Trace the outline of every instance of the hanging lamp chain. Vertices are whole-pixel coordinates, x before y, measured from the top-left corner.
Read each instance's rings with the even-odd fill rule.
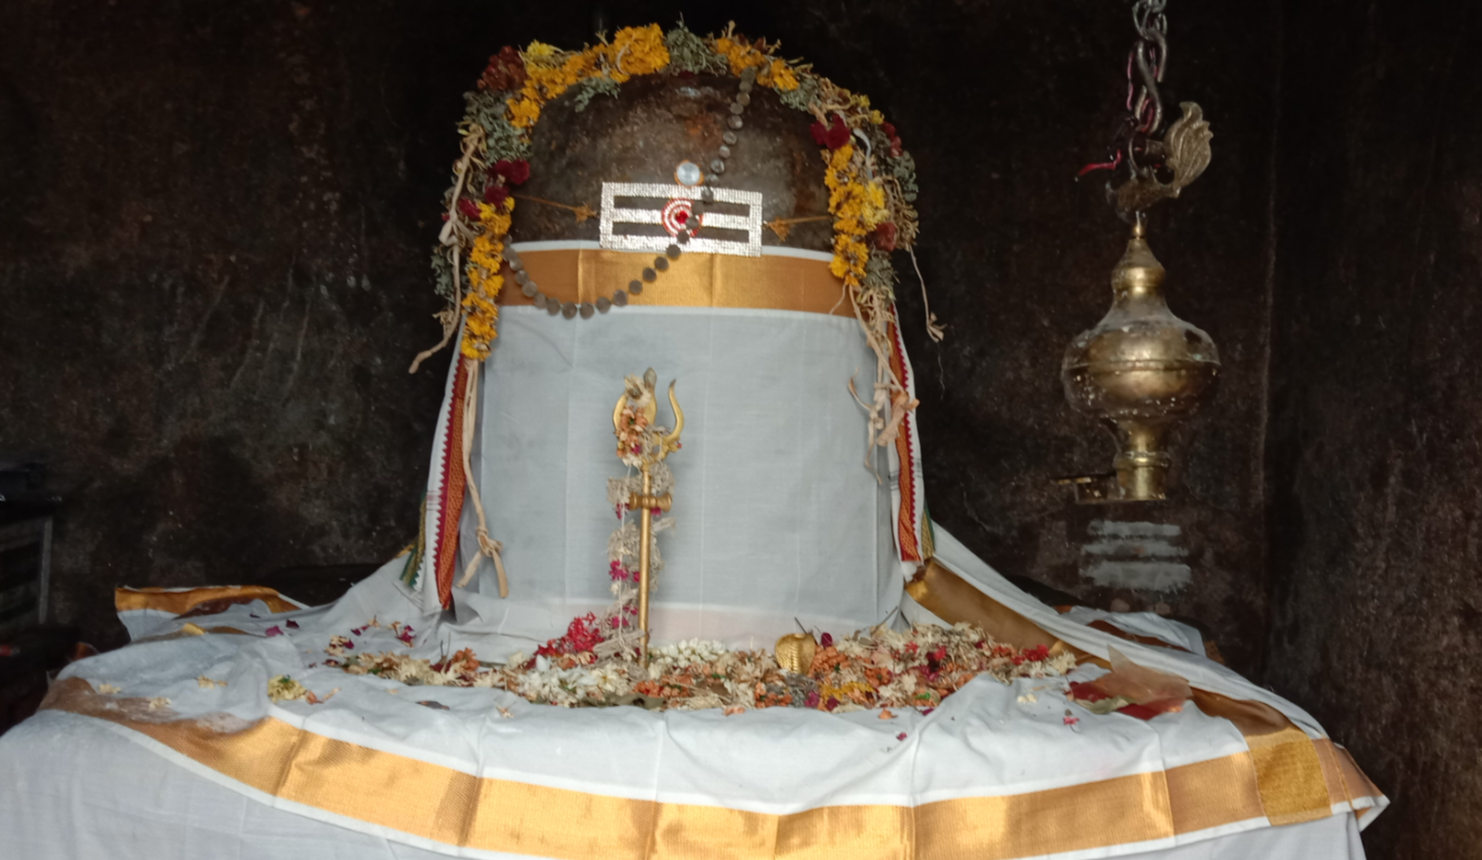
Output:
[[[1209,160],[1209,127],[1196,103],[1182,103],[1183,116],[1165,130],[1165,107],[1160,87],[1167,68],[1169,54],[1166,12],[1167,0],[1137,0],[1132,5],[1132,18],[1137,37],[1126,60],[1127,93],[1125,111],[1108,146],[1108,161],[1084,165],[1078,176],[1101,170],[1111,171],[1112,177],[1107,186],[1107,198],[1122,219],[1139,224],[1143,210],[1160,200],[1175,197],[1204,170]]]
[[[1138,172],[1137,158],[1146,139],[1157,134],[1163,123],[1163,103],[1158,87],[1166,70],[1168,50],[1167,35],[1166,0],[1138,0],[1132,8],[1133,21],[1139,35],[1130,52],[1127,71],[1129,120],[1127,126],[1132,129],[1127,144],[1127,154],[1130,170]]]

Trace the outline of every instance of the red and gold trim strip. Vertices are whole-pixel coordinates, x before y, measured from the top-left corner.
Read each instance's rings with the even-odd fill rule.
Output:
[[[464,473],[461,456],[464,433],[473,429],[464,427],[464,403],[467,392],[468,362],[474,359],[459,359],[452,388],[447,440],[442,453],[443,480],[440,493],[438,536],[434,569],[437,592],[440,604],[444,609],[452,608],[452,590],[457,563],[460,533],[459,525],[466,494],[467,479]]]
[[[905,416],[894,440],[899,465],[898,484],[900,502],[897,514],[897,547],[902,561],[920,563],[929,558],[931,553],[921,544],[929,540],[929,525],[924,515],[922,493],[918,481],[918,456],[916,450],[915,417],[913,413]],[[889,361],[895,377],[908,392],[913,392],[911,372],[899,334],[897,321],[893,319],[887,325],[890,349]]]

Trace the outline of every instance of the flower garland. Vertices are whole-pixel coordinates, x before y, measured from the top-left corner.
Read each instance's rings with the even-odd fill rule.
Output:
[[[907,708],[932,709],[977,677],[986,676],[1007,684],[1019,678],[1062,677],[1077,665],[1071,651],[1053,654],[1044,645],[1021,650],[999,643],[978,627],[964,623],[951,627],[922,625],[899,631],[882,625],[837,640],[825,633],[819,639],[811,664],[803,672],[787,672],[768,651],[732,651],[717,642],[694,640],[653,648],[647,665],[623,658],[602,658],[594,651],[601,639],[592,616],[574,620],[568,634],[540,647],[533,658],[516,653],[503,665],[482,664],[470,648],[435,662],[396,652],[352,654],[353,641],[336,636],[324,664],[355,675],[372,675],[412,685],[497,688],[513,692],[533,702],[568,707],[585,707],[636,704],[655,710],[724,708],[727,713],[773,707],[809,708],[838,714],[870,709]],[[296,698],[296,688],[279,694]]]
[[[432,263],[438,292],[450,303],[437,317],[444,327],[442,342],[418,355],[410,370],[446,345],[461,328],[465,415],[476,414],[478,365],[488,357],[498,333],[498,298],[505,281],[505,247],[515,205],[513,189],[529,180],[533,131],[547,103],[570,92],[579,112],[598,95],[617,96],[619,85],[640,74],[738,74],[755,69],[755,84],[771,89],[783,104],[814,117],[811,133],[820,150],[835,236],[830,270],[844,282],[855,315],[878,362],[870,397],[857,400],[868,414],[869,450],[894,444],[906,415],[917,406],[892,363],[895,273],[889,254],[898,248],[912,253],[918,230],[915,165],[894,128],[865,96],[850,91],[815,73],[810,65],[776,56],[779,44],[744,38],[730,24],[721,35],[696,36],[681,24],[666,32],[657,25],[624,28],[576,52],[533,41],[523,51],[507,46],[491,57],[474,91],[466,94],[467,112],[459,127],[463,149],[445,200],[444,222]],[[479,554],[499,564],[499,542],[490,540],[476,485],[465,465],[462,476],[479,518]],[[457,536],[442,535],[431,567],[419,556],[414,570],[449,570],[442,560],[457,549]],[[939,341],[943,332],[927,308],[928,334]],[[477,559],[465,571],[464,582],[476,571]],[[446,604],[448,589],[438,586]],[[573,209],[580,220],[584,206]]]
[[[528,159],[533,131],[546,104],[574,89],[579,111],[598,94],[616,95],[618,85],[640,74],[739,74],[757,68],[756,84],[775,90],[784,104],[813,115],[812,136],[821,149],[835,233],[831,271],[843,280],[867,339],[879,358],[872,418],[880,420],[880,404],[895,404],[903,388],[887,361],[896,276],[888,254],[897,248],[912,251],[917,234],[915,166],[895,130],[865,97],[838,86],[805,64],[776,56],[779,45],[738,35],[732,23],[720,36],[697,36],[681,24],[667,32],[653,24],[619,29],[612,38],[576,51],[564,51],[537,41],[520,50],[507,46],[491,58],[474,92],[467,94],[468,112],[460,126],[467,157],[460,163],[448,197],[442,241],[433,262],[439,293],[450,301],[450,310],[442,314],[446,340],[461,318],[466,320],[460,353],[472,361],[487,358],[497,331],[497,297],[502,284],[503,247],[514,205],[509,190],[529,178]],[[939,340],[941,329],[929,314],[928,331]],[[882,428],[899,422],[879,420]]]

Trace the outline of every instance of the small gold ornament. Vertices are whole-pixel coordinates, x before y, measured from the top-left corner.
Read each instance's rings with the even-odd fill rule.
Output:
[[[817,650],[817,643],[811,634],[803,633],[786,634],[778,639],[775,646],[776,659],[780,667],[787,671],[795,673],[804,673],[809,670]]]
[[[652,538],[652,518],[654,510],[671,511],[672,495],[655,496],[652,491],[652,467],[681,447],[680,438],[686,420],[674,393],[675,383],[671,382],[668,393],[675,420],[674,430],[666,435],[652,429],[657,415],[656,372],[650,367],[641,378],[630,376],[625,379],[625,392],[618,400],[613,413],[614,432],[618,441],[616,453],[624,463],[639,467],[642,477],[642,494],[630,494],[626,507],[640,511],[640,570],[639,624],[641,631],[641,653],[647,658],[649,637],[650,553]]]

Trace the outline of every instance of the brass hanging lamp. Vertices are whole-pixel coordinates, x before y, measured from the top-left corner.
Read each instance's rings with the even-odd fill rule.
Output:
[[[1167,63],[1165,0],[1136,0],[1132,15],[1139,34],[1128,62],[1128,114],[1112,143],[1109,161],[1084,167],[1080,175],[1105,168],[1115,174],[1106,187],[1108,201],[1133,230],[1124,254],[1112,273],[1113,304],[1103,320],[1071,341],[1062,364],[1061,376],[1067,399],[1075,410],[1101,419],[1112,431],[1118,444],[1113,473],[1062,479],[1075,487],[1077,500],[1084,503],[1160,500],[1166,498],[1170,431],[1211,395],[1220,369],[1216,346],[1205,332],[1173,315],[1161,292],[1166,273],[1146,242],[1145,210],[1162,199],[1174,198],[1209,165],[1211,132],[1197,103],[1182,102],[1183,114],[1159,140],[1164,111],[1158,87]]]

